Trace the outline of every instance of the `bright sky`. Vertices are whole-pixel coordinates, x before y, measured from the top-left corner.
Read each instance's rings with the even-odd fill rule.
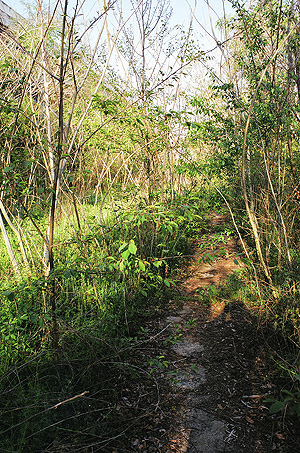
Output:
[[[200,45],[202,50],[208,51],[216,47],[216,41],[214,35],[218,40],[222,40],[215,26],[216,21],[224,17],[224,13],[229,15],[234,13],[228,0],[170,0],[170,5],[173,11],[170,22],[170,26],[180,25],[187,28],[190,23],[191,17],[193,17],[193,26],[194,34]],[[103,10],[103,0],[82,0],[84,15],[87,22],[96,17],[98,12]],[[34,5],[36,0],[5,0],[5,2],[21,15],[26,17],[26,5]],[[123,19],[125,20],[131,15],[132,5],[130,0],[118,0],[118,4],[122,5]],[[108,26],[110,34],[114,34],[114,27],[116,20],[111,12],[108,16]],[[95,29],[89,38],[93,48],[97,39],[98,31]],[[221,54],[217,51],[214,54],[216,64],[220,65]],[[50,3],[50,7],[57,2],[54,0],[44,0],[44,6],[47,7]],[[72,5],[75,5],[75,0],[69,0],[69,13],[72,14]],[[138,29],[134,27],[134,34],[138,33]],[[106,5],[110,0],[105,0]],[[153,0],[154,5],[158,0]],[[107,36],[105,30],[103,36]],[[170,66],[173,65],[171,61]]]
[[[195,21],[194,22],[194,26],[195,30],[202,34],[205,34],[202,27],[211,33],[211,26],[214,26],[216,21],[224,16],[224,9],[228,15],[233,12],[228,0],[170,0],[170,6],[172,7],[173,13],[171,20],[172,25],[188,25],[192,13],[194,12]],[[96,15],[97,11],[102,10],[103,0],[84,0],[84,13],[87,18],[91,18]],[[20,14],[26,17],[26,5],[35,5],[35,0],[4,0],[7,4]],[[129,14],[130,14],[131,3],[130,0],[122,0],[123,10]],[[44,1],[44,5],[47,6],[56,3],[52,0]],[[70,5],[74,4],[75,0],[70,0]]]

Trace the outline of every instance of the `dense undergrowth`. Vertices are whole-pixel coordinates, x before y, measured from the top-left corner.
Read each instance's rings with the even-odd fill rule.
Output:
[[[95,438],[99,445],[111,436],[119,435],[118,416],[114,404],[118,396],[119,381],[124,374],[135,372],[127,361],[137,342],[148,340],[141,329],[149,317],[153,318],[167,299],[167,293],[174,284],[172,276],[182,261],[182,256],[189,254],[189,236],[192,230],[205,224],[205,213],[200,209],[199,197],[180,199],[167,205],[150,205],[140,204],[131,209],[119,207],[100,225],[93,218],[86,216],[84,224],[70,235],[71,229],[61,229],[62,240],[57,251],[57,265],[51,277],[56,283],[56,311],[59,333],[59,347],[54,351],[51,339],[51,314],[46,303],[49,279],[28,277],[7,286],[4,265],[1,298],[1,434],[3,451],[41,451],[47,447],[52,451],[69,443],[73,446],[92,444]]]

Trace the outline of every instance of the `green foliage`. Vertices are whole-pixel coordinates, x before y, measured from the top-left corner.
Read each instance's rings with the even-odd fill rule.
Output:
[[[224,284],[216,285],[211,285],[198,290],[198,299],[201,304],[205,306],[208,306],[218,301],[222,301],[229,305],[238,302],[254,310],[261,307],[260,295],[255,282],[249,279],[249,275],[247,270],[242,268],[237,268],[237,270],[229,275]]]
[[[294,381],[294,385],[292,389],[293,390],[281,389],[281,398],[277,399],[274,397],[269,397],[265,399],[265,403],[266,402],[272,403],[269,409],[269,414],[274,414],[283,411],[285,414],[287,410],[291,415],[295,415],[300,417],[300,389],[299,385],[300,377],[298,373],[294,373],[292,377]]]
[[[103,377],[109,372],[109,380],[114,375],[118,376],[120,371],[114,357],[120,358],[119,348],[131,349],[140,340],[131,335],[139,328],[143,338],[148,333],[141,328],[146,316],[152,315],[165,298],[165,291],[172,283],[172,268],[177,265],[188,244],[185,228],[188,223],[193,221],[194,207],[180,201],[176,204],[162,205],[142,205],[130,210],[120,202],[115,212],[110,208],[111,215],[101,227],[93,216],[89,216],[88,223],[77,235],[62,222],[60,233],[61,244],[57,251],[55,269],[50,278],[29,279],[25,282],[4,288],[1,292],[1,305],[0,316],[2,325],[0,355],[2,379],[1,407],[9,414],[2,436],[2,444],[7,450],[16,451],[31,449],[40,450],[51,442],[51,438],[58,436],[60,442],[76,442],[78,429],[76,425],[84,413],[90,412],[90,421],[101,410],[103,424],[111,412],[111,405],[116,397],[111,389],[109,396]],[[59,328],[59,365],[62,369],[55,369],[50,342],[51,314],[47,308],[48,286],[54,278],[57,289],[56,312]],[[99,394],[92,405],[79,398],[71,406],[67,403],[54,410],[55,404],[81,393],[83,389],[91,389]],[[169,361],[159,355],[146,364],[149,377],[158,369],[169,369]],[[86,439],[93,435],[104,436],[101,423],[92,427],[89,421],[86,425]],[[7,379],[19,369],[12,384],[15,388],[12,395],[6,393]],[[167,341],[173,343],[180,340],[181,332],[174,328]],[[108,354],[113,356],[105,366],[99,358]],[[128,371],[134,376],[138,371],[122,367],[122,375]],[[15,403],[23,410],[11,411]],[[105,403],[108,398],[111,402],[108,408]],[[16,426],[12,433],[11,426]]]
[[[99,78],[101,63],[107,64],[105,51],[103,61],[93,61],[75,32],[65,40],[67,58],[62,67],[65,76],[63,100],[58,95],[56,74],[60,59],[61,18],[55,19],[41,44],[39,30],[21,33],[10,58],[4,50],[0,63],[0,185],[1,199],[21,239],[10,228],[9,222],[3,221],[20,269],[20,278],[13,278],[9,254],[1,254],[0,358],[3,406],[9,415],[4,431],[3,447],[9,451],[42,451],[54,440],[57,425],[71,443],[81,437],[71,419],[82,421],[81,412],[89,417],[89,403],[76,401],[71,408],[52,410],[60,399],[66,399],[101,380],[103,369],[115,360],[120,347],[128,348],[137,343],[142,320],[165,301],[174,282],[174,271],[189,250],[189,240],[202,238],[202,262],[210,264],[218,257],[206,249],[207,241],[214,248],[226,243],[232,228],[207,238],[207,212],[223,212],[225,196],[233,209],[252,256],[256,256],[253,228],[243,203],[249,198],[265,260],[272,276],[273,286],[265,287],[263,279],[254,282],[244,269],[229,276],[226,285],[212,286],[199,291],[199,302],[206,305],[221,300],[227,303],[238,302],[260,309],[261,321],[268,321],[299,345],[299,202],[297,195],[299,164],[299,35],[297,26],[283,42],[300,18],[285,2],[278,4],[268,0],[262,5],[257,1],[247,8],[238,1],[231,2],[236,12],[235,16],[221,24],[230,35],[228,79],[222,80],[211,70],[210,86],[185,98],[186,109],[181,111],[169,94],[180,81],[180,72],[156,67],[154,78],[138,55],[149,55],[159,42],[162,54],[169,56],[176,52],[181,63],[205,58],[196,41],[182,31],[177,42],[170,39],[168,4],[159,4],[156,27],[148,26],[156,17],[151,13],[139,40],[124,25],[124,39],[116,44],[130,65],[129,74],[136,76],[132,88],[117,77],[113,68]],[[53,222],[55,237],[50,249],[54,254],[51,272],[47,275],[46,248],[51,200],[56,192],[52,179],[53,172],[63,168]],[[296,373],[293,388],[282,392],[282,399],[272,401],[271,414],[288,408],[299,416],[299,377]],[[57,352],[66,370],[56,371],[51,348],[53,319],[57,319],[59,338]],[[99,436],[107,418],[117,415],[111,406],[89,431],[90,439]],[[164,356],[158,355],[147,364],[151,376],[156,369],[165,369],[170,365]],[[164,344],[175,343],[181,338],[180,329],[176,326]],[[241,254],[234,263],[254,264]],[[115,368],[126,370],[133,375],[138,371],[123,364]],[[11,375],[13,379],[12,393],[5,391]],[[46,78],[55,89],[46,93]],[[21,249],[22,241],[28,258],[27,266]],[[109,357],[109,364],[101,365],[102,356]],[[63,126],[58,125],[58,112],[62,113]],[[104,410],[93,401],[95,412]],[[25,59],[35,52],[37,60]],[[106,391],[99,383],[96,392]],[[0,249],[6,249],[1,235]],[[56,141],[62,131],[63,143]],[[10,426],[17,428],[15,439]],[[42,72],[46,59],[48,72]],[[136,17],[142,12],[137,6]],[[156,39],[150,37],[157,30]]]
[[[58,323],[62,331],[62,343],[76,340],[76,336],[70,332],[84,331],[101,333],[103,338],[126,328],[125,320],[135,319],[141,313],[150,309],[150,301],[156,297],[156,305],[163,287],[168,288],[174,284],[170,273],[173,266],[177,265],[187,246],[185,227],[193,218],[193,207],[179,204],[167,208],[162,205],[144,206],[130,210],[120,207],[100,230],[98,224],[90,217],[88,227],[81,231],[81,235],[66,236],[67,230],[61,229],[62,245],[58,248],[55,269],[49,280],[43,277],[26,281],[3,289],[1,293],[2,301],[0,315],[2,322],[0,356],[3,371],[21,355],[30,357],[48,345],[48,336],[51,318],[47,304],[48,286],[53,280],[58,290],[56,305]]]
[[[158,356],[149,360],[148,365],[150,374],[152,374],[157,368],[160,369],[166,368],[167,370],[168,366],[169,368],[170,362],[164,358],[166,357],[162,355],[160,356]]]

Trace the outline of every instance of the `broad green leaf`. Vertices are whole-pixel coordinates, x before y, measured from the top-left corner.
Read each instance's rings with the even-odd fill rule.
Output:
[[[276,401],[276,402],[272,404],[269,410],[269,413],[272,414],[276,413],[284,409],[286,405],[286,403],[282,401]]]
[[[250,266],[252,263],[250,259],[246,257],[242,257],[244,258],[241,258],[241,261],[245,264]]]
[[[138,263],[139,268],[143,271],[145,271],[145,265],[143,261],[139,260]]]
[[[127,243],[125,242],[119,247],[119,251],[120,253],[123,249],[124,251],[124,249],[127,245]]]
[[[130,255],[130,251],[129,248],[124,251],[123,252],[121,255],[123,259],[123,260],[127,260]]]
[[[162,265],[162,261],[160,260],[158,261],[154,261],[153,264],[156,268],[158,268]]]
[[[235,259],[233,260],[234,264],[239,265],[239,262]]]
[[[171,225],[169,224],[167,224],[166,227],[170,234],[171,233],[172,234],[173,233],[173,229]]]
[[[133,240],[131,240],[129,244],[128,249],[130,253],[135,255],[137,251],[137,248]]]
[[[169,280],[165,279],[164,280],[164,284],[168,287],[170,287],[170,283]]]

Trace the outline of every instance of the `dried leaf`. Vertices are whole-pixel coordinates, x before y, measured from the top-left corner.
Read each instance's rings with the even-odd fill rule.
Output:
[[[229,312],[226,316],[226,322],[229,322],[231,320],[231,316]]]
[[[251,417],[245,416],[246,419],[248,423],[254,424],[254,423],[253,419],[249,418]]]

